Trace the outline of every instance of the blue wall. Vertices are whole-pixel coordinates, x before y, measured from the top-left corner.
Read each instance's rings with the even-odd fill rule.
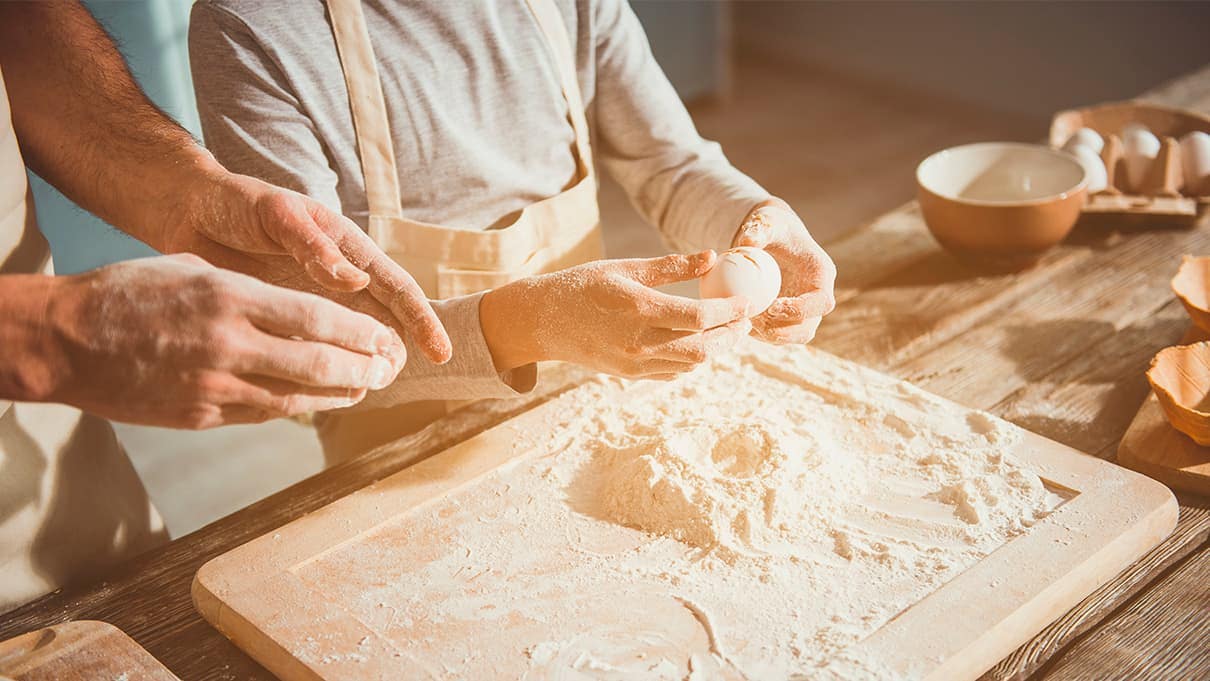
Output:
[[[117,41],[134,74],[154,102],[197,136],[199,132],[187,57],[187,25],[191,0],[147,0],[139,2],[107,2],[91,0],[85,3]],[[152,249],[118,231],[77,206],[39,178],[30,174],[40,226],[50,241],[57,273],[74,273],[120,260],[155,254]]]

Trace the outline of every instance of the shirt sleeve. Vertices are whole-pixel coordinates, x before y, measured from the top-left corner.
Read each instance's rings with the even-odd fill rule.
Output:
[[[334,210],[342,210],[336,186],[338,177],[329,164],[316,129],[296,99],[283,72],[244,22],[220,7],[198,2],[192,9],[189,41],[191,66],[204,138],[208,148],[225,167],[310,196]],[[434,308],[453,342],[453,358],[444,365],[431,364],[415,346],[409,344],[407,364],[394,384],[372,394],[359,406],[384,407],[413,401],[441,399],[458,400],[515,396],[533,389],[537,369],[532,365],[501,373],[496,370],[481,329],[479,311],[482,293],[443,301],[434,301]]]
[[[728,249],[744,217],[760,202],[771,196],[759,184],[732,166],[717,143],[702,138],[675,90],[655,60],[641,25],[626,0],[594,0],[596,87],[592,109],[596,128],[598,157],[608,172],[620,183],[641,215],[660,230],[669,245],[681,250]]]

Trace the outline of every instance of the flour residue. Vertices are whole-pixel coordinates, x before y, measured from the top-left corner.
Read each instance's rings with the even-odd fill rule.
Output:
[[[406,661],[424,660],[432,678],[676,679],[899,678],[900,672],[863,657],[857,644],[899,613],[1048,514],[1059,500],[1033,472],[1007,453],[1018,440],[1017,431],[990,415],[956,407],[914,388],[809,349],[754,346],[667,384],[602,380],[559,398],[544,427],[516,431],[515,438],[530,455],[455,494],[399,519],[299,570],[301,579],[321,584]],[[306,652],[318,664],[333,651]]]
[[[829,453],[825,423],[815,423],[810,429],[789,424],[732,417],[715,420],[692,417],[686,421],[658,426],[628,422],[627,426],[607,431],[583,475],[592,478],[596,485],[600,516],[616,523],[678,540],[703,551],[714,552],[731,564],[741,556],[794,553],[795,540],[812,527],[812,520],[825,510],[820,505],[827,495],[812,495],[811,490],[826,485],[844,485],[850,494],[861,494],[864,484],[859,460]]]

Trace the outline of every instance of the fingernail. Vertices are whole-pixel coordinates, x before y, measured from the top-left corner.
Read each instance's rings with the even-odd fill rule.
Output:
[[[342,279],[351,280],[360,279],[367,276],[363,271],[345,262],[338,262],[333,269],[333,274],[337,277]]]
[[[345,400],[337,404],[334,408],[346,408],[355,405],[364,398],[364,390],[349,389],[347,393]]]
[[[394,377],[394,370],[390,362],[386,359],[380,356],[372,357],[370,373],[371,379],[371,387],[374,389],[382,389],[391,383]]]

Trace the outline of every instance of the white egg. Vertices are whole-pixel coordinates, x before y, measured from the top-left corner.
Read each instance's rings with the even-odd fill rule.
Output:
[[[1063,146],[1064,150],[1072,152],[1075,147],[1082,146],[1089,148],[1096,154],[1100,154],[1104,146],[1104,141],[1101,135],[1089,128],[1085,127],[1079,129],[1071,135]]]
[[[1088,193],[1103,191],[1107,186],[1107,172],[1103,161],[1100,156],[1089,147],[1078,145],[1068,152],[1073,153],[1084,167],[1086,172]]]
[[[781,275],[780,268],[774,258],[762,249],[750,247],[738,247],[719,254],[716,263],[699,281],[699,290],[702,298],[722,298],[741,295],[749,301],[749,315],[754,316],[766,310],[778,296],[781,286]]]
[[[1197,195],[1210,193],[1210,134],[1199,131],[1194,131],[1182,137],[1180,141],[1180,150],[1185,190],[1187,194]]]
[[[1149,128],[1142,124],[1137,122],[1131,122],[1122,127],[1119,132],[1119,137],[1123,139],[1129,134],[1132,134],[1140,131],[1150,133]]]
[[[1122,140],[1126,177],[1126,190],[1137,191],[1141,190],[1148,172],[1159,153],[1161,146],[1159,139],[1144,127],[1136,124],[1132,124],[1123,129]]]

